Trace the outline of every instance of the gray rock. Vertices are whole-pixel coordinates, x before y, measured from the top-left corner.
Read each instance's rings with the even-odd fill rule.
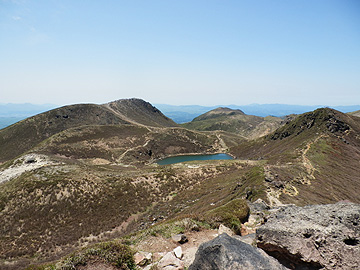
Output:
[[[254,203],[248,202],[248,206],[249,206],[251,214],[252,213],[263,213],[265,211],[270,209],[269,205],[264,201],[261,199],[257,199]]]
[[[28,156],[27,158],[26,156],[25,163],[29,164],[32,163],[36,163],[37,161],[35,157],[33,156]]]
[[[180,243],[181,244],[186,243],[188,240],[186,236],[187,235],[181,234],[176,234],[178,235],[173,235],[172,238],[173,241],[176,242]]]
[[[360,204],[342,202],[334,204],[299,207],[292,205],[281,207],[270,215],[268,221],[257,229],[257,246],[261,248],[271,255],[275,257],[282,263],[288,267],[294,269],[360,269]]]
[[[222,224],[221,223],[218,229],[218,234],[220,235],[224,233],[225,233],[231,236],[235,235],[235,233],[229,228]]]
[[[183,270],[184,268],[184,263],[173,254],[173,252],[169,252],[165,254],[165,255],[159,262],[157,266],[159,268],[165,270]]]
[[[254,245],[254,244],[256,241],[256,235],[254,232],[253,234],[249,234],[244,236],[235,235],[233,236],[234,238],[250,245]]]
[[[200,246],[196,254],[194,262],[189,266],[189,270],[243,270],[280,270],[287,269],[274,259],[261,250],[238,240],[225,234],[222,234],[214,239],[201,245]]]

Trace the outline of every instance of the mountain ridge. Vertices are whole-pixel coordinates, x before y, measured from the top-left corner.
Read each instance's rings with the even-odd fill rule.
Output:
[[[148,121],[148,126],[162,127],[163,125],[168,126],[177,126],[177,124],[165,116],[149,103],[134,98],[129,100],[119,100],[106,105],[88,104],[78,104],[65,106],[48,111],[23,120],[5,128],[0,131],[0,163],[8,159],[13,158],[22,153],[30,149],[43,140],[57,133],[69,128],[87,125],[135,124],[143,125],[144,121]],[[126,113],[127,109],[131,113]]]
[[[276,104],[260,104],[238,105],[231,104],[231,105],[200,106],[201,105],[178,105],[158,104],[154,104],[158,108],[166,115],[171,118],[178,123],[185,123],[191,121],[198,116],[216,108],[221,107],[227,107],[233,109],[240,109],[245,113],[249,115],[261,116],[262,117],[271,116],[281,117],[292,114],[301,114],[307,112],[312,111],[319,108],[330,107],[326,105],[314,105],[310,106],[302,105]],[[360,105],[351,105],[347,106],[329,106],[331,107],[345,113],[360,110]]]
[[[295,114],[299,114],[314,110],[318,108],[327,107],[322,105],[314,106],[291,105],[285,104],[253,104],[240,106],[238,105],[223,105],[211,106],[189,105],[179,105],[153,104],[163,113],[177,123],[180,124],[192,121],[196,117],[218,107],[228,107],[234,109],[242,109],[246,114],[259,116],[263,117],[270,116],[282,117],[286,115]],[[0,129],[10,125],[18,121],[42,112],[56,108],[59,105],[47,104],[43,104],[39,105],[35,104],[18,104],[14,103],[2,104],[0,102]],[[350,113],[357,110],[360,110],[360,105],[354,105],[350,106],[332,106],[333,108],[345,113]]]
[[[303,205],[310,200],[314,203],[333,202],[337,197],[360,203],[360,198],[353,189],[360,181],[360,175],[356,173],[360,156],[360,119],[356,117],[328,108],[324,108],[300,115],[272,133],[256,140],[242,143],[230,149],[231,153],[241,159],[262,160],[267,160],[267,164],[264,168],[265,176],[267,180],[266,184],[273,194],[285,202],[293,202]]]
[[[183,127],[193,130],[204,131],[213,131],[220,130],[233,133],[247,138],[252,139],[263,136],[273,131],[282,125],[283,119],[278,118],[269,116],[265,117],[261,117],[253,115],[247,115],[242,111],[238,109],[232,109],[224,107],[219,107],[197,117],[193,121],[186,123],[182,124]]]

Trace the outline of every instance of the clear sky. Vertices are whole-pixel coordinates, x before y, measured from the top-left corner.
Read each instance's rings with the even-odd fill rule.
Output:
[[[360,104],[360,0],[293,0],[258,0],[126,0],[0,0],[0,103],[52,103],[60,105],[78,103],[103,103],[117,99],[133,97],[142,98],[152,103],[214,105],[221,104],[280,103],[307,105],[351,105]]]

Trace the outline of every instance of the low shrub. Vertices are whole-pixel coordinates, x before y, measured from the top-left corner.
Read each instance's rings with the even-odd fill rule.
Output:
[[[79,266],[86,265],[92,261],[102,261],[109,264],[113,265],[119,269],[126,270],[136,270],[136,265],[133,257],[134,253],[128,246],[121,243],[117,241],[110,241],[97,244],[93,246],[74,253],[70,255],[54,265],[38,266],[31,266],[26,269],[27,270],[75,270]]]
[[[236,234],[240,234],[241,227],[241,223],[246,221],[249,215],[249,208],[245,200],[241,199],[235,199],[224,205],[208,211],[204,214],[203,219],[207,222],[214,227],[218,227],[221,223],[222,224],[232,229]]]

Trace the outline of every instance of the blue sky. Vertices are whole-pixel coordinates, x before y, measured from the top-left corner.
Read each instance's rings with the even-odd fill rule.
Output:
[[[265,1],[161,0],[96,1],[64,0],[0,0],[0,103],[52,103],[60,105],[78,103],[103,103],[121,98],[138,97],[153,103],[214,105],[219,104],[282,103],[306,105],[349,105],[360,104],[360,1],[338,0]]]

